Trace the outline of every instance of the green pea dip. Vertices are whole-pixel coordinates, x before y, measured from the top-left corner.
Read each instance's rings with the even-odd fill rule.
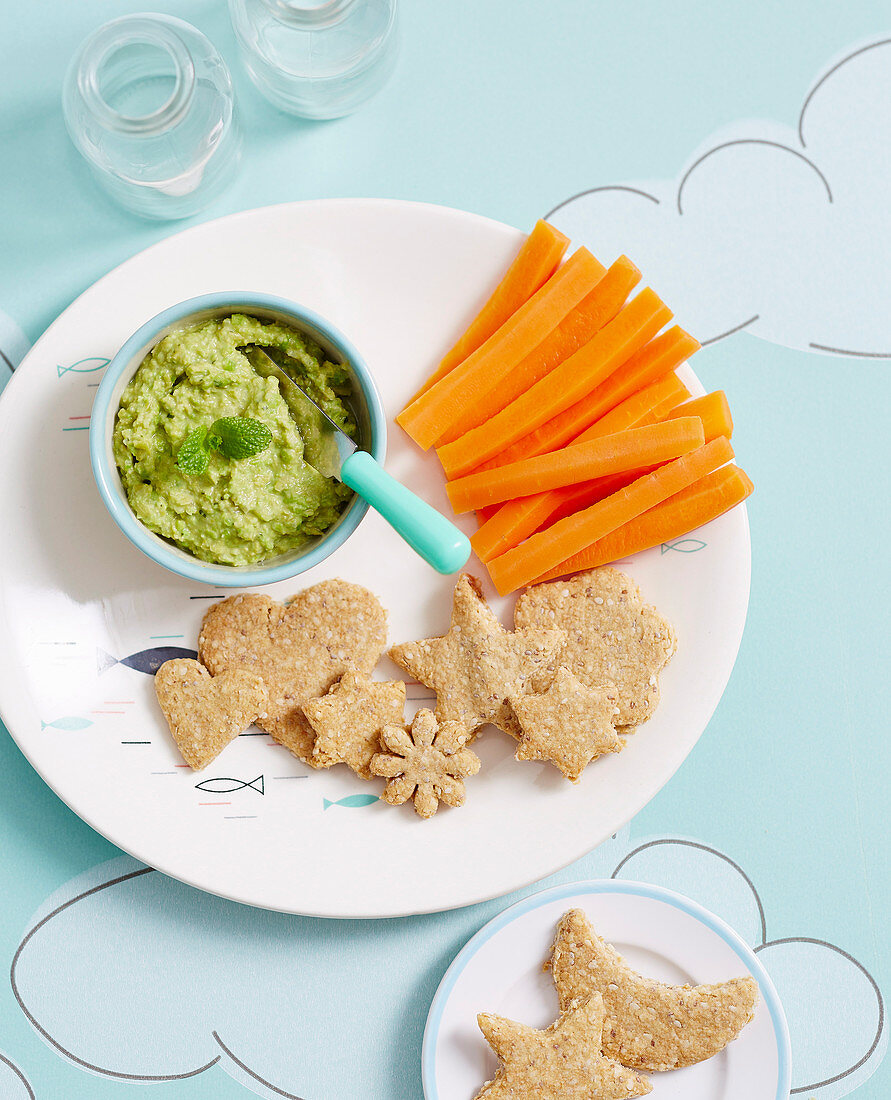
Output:
[[[275,379],[258,376],[242,350],[254,346],[265,350],[345,432],[355,437],[357,426],[345,401],[350,389],[346,367],[328,360],[322,348],[295,328],[238,313],[169,334],[154,347],[123,392],[113,432],[113,452],[129,503],[142,524],[205,561],[237,566],[254,564],[299,547],[332,527],[353,495],[349,488],[318,473]],[[190,433],[223,417],[250,417],[263,423],[272,433],[272,443],[259,454],[234,461],[213,450],[203,474],[185,474],[175,462],[180,446]]]

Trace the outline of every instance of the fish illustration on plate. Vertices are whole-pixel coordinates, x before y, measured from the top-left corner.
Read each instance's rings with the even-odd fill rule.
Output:
[[[65,716],[49,721],[45,721],[41,720],[41,730],[48,728],[52,728],[65,731],[77,731],[85,729],[93,725],[93,721],[77,716]]]
[[[232,793],[242,789],[251,788],[263,796],[265,792],[264,776],[262,774],[252,780],[248,781],[227,777],[213,777],[195,785],[195,789],[208,793],[218,794],[223,793]]]
[[[323,797],[323,811],[333,806],[338,806],[348,808],[356,808],[370,805],[380,800],[378,796],[367,794],[355,794],[332,801]]]
[[[58,378],[70,372],[79,373],[91,373],[102,369],[107,366],[110,361],[108,358],[100,357],[90,357],[79,360],[68,366],[57,365]]]
[[[663,543],[661,547],[661,555],[673,550],[683,553],[693,553],[706,548],[707,543],[699,539],[691,538],[682,538],[682,539],[667,543]]]
[[[197,651],[175,646],[163,646],[146,649],[122,658],[117,658],[97,647],[97,671],[100,675],[118,663],[131,669],[153,676],[166,661],[179,658],[197,659]]]

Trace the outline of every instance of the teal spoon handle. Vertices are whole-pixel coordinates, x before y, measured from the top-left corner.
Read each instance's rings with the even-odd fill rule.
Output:
[[[368,452],[356,451],[343,462],[340,478],[381,515],[408,544],[438,572],[448,574],[458,571],[468,560],[471,550],[469,539],[451,522],[387,473]]]

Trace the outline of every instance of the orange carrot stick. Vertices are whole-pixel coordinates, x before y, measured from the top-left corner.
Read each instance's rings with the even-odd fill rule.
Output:
[[[634,482],[658,467],[652,466],[607,476],[561,490],[559,504],[549,517],[544,526],[549,526],[561,519],[591,506]]]
[[[529,352],[545,341],[574,307],[587,296],[604,275],[605,270],[586,248],[579,248],[542,287],[515,312],[513,316],[474,352],[403,410],[395,419],[424,450],[438,440],[463,413],[464,409],[497,386]]]
[[[665,419],[684,416],[698,416],[702,418],[707,441],[722,435],[732,438],[733,422],[725,392],[719,390],[691,400],[675,408]]]
[[[472,547],[478,558],[485,563],[518,545],[531,535],[562,518],[589,507],[648,473],[653,467],[645,468],[604,476],[592,480],[508,502],[495,508],[470,539]]]
[[[648,423],[656,423],[661,419],[670,419],[657,414],[665,404],[672,410],[690,397],[689,391],[673,371],[629,396],[596,421],[583,433],[586,439],[598,438]],[[688,415],[699,416],[699,412],[692,412]]]
[[[674,410],[679,404],[689,399],[690,393],[685,384],[678,379],[680,389],[666,396],[665,399],[656,404],[641,420],[637,426],[641,426],[645,424],[659,422],[668,418],[668,414]],[[668,375],[669,378],[678,377],[675,375]],[[706,442],[710,441],[707,433]]]
[[[733,451],[729,441],[721,437],[693,451],[664,465],[587,509],[559,521],[552,526],[531,536],[527,541],[488,562],[489,573],[500,595],[504,596],[544,575],[585,548],[732,459]]]
[[[557,268],[570,242],[566,236],[546,222],[539,220],[525,240],[515,258],[480,311],[457,342],[445,355],[437,368],[411,400],[416,399],[479,347],[526,301],[548,280]]]
[[[465,475],[490,458],[571,406],[605,379],[661,329],[672,316],[670,311],[651,289],[646,288],[621,309],[616,317],[597,332],[591,340],[518,398],[489,420],[458,439],[439,448],[438,455],[449,479]]]
[[[465,406],[460,417],[439,440],[440,444],[450,442],[482,423],[527,390],[583,345],[618,313],[641,276],[635,265],[626,256],[620,256],[593,289],[566,317],[547,340],[534,349],[496,386],[486,395]]]
[[[618,432],[490,471],[476,473],[446,484],[447,493],[456,514],[510,500],[577,484],[607,475],[663,463],[701,447],[706,442],[702,422],[697,417],[687,417]]]
[[[642,470],[633,477],[610,477],[600,478],[583,486],[570,486],[508,501],[497,511],[481,517],[480,527],[471,539],[471,543],[480,560],[485,562],[517,545],[544,525],[589,505],[630,482],[647,470]],[[609,433],[609,429],[633,428],[658,423],[665,414],[690,395],[676,374],[671,373],[628,398],[584,432],[575,443],[597,438]]]
[[[486,469],[556,449],[577,438],[579,434],[621,401],[649,383],[673,370],[693,354],[700,346],[697,341],[678,326],[674,326],[652,340],[603,383],[573,405],[532,432],[525,435],[499,454],[479,465],[475,469]]]
[[[688,534],[726,512],[749,496],[755,487],[743,470],[731,463],[701,478],[685,489],[636,517],[565,561],[541,577],[538,581],[545,581],[612,562]]]

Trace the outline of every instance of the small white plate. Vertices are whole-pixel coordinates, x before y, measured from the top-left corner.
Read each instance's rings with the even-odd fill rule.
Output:
[[[583,909],[600,935],[616,947],[631,966],[647,976],[674,984],[716,983],[749,973],[758,981],[760,995],[753,1020],[720,1055],[686,1069],[650,1075],[657,1100],[786,1100],[790,1092],[790,1039],[784,1013],[770,978],[752,951],[728,925],[690,899],[653,885],[610,880],[565,884],[525,898],[486,924],[464,947],[445,974],[431,1005],[424,1036],[422,1072],[426,1100],[471,1100],[485,1081],[492,1079],[499,1064],[477,1028],[476,1015],[485,1011],[545,1029],[559,1014],[552,976],[541,967],[549,955],[557,922],[569,908]]]
[[[214,290],[260,290],[295,300],[329,319],[361,349],[379,385],[388,415],[393,417],[472,317],[523,239],[517,230],[475,215],[433,206],[376,200],[325,200],[245,212],[186,230],[140,253],[95,284],[67,309],[36,344],[0,399],[0,515],[4,520],[0,598],[0,712],[13,737],[44,779],[85,821],[133,856],[192,885],[245,903],[318,916],[383,917],[463,906],[520,888],[575,860],[617,830],[648,802],[677,769],[706,727],[733,667],[744,624],[749,588],[750,551],[745,508],[738,508],[675,544],[638,555],[626,566],[645,594],[676,627],[680,649],[662,676],[662,703],[621,753],[599,761],[573,786],[548,765],[515,763],[513,740],[491,729],[477,743],[484,769],[468,782],[467,804],[424,823],[407,807],[394,809],[376,800],[382,784],[361,781],[344,767],[315,773],[256,730],[240,738],[199,776],[183,765],[157,707],[151,676],[143,671],[165,646],[194,650],[201,619],[211,601],[229,594],[175,577],[131,547],[104,509],[90,472],[87,439],[91,401],[106,361],[143,322],[177,301]],[[316,569],[265,590],[280,599],[328,577],[341,577],[374,590],[388,611],[390,643],[443,633],[449,621],[453,580],[436,574],[371,511],[348,541]],[[433,453],[422,454],[392,422],[386,468],[438,508],[450,513],[441,469]],[[494,609],[509,625],[513,600],[498,600],[486,585]],[[410,684],[412,703],[430,702],[430,692]],[[401,675],[385,658],[377,675]],[[524,844],[516,843],[516,822],[524,822]],[[687,385],[702,391],[688,368]]]

